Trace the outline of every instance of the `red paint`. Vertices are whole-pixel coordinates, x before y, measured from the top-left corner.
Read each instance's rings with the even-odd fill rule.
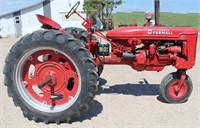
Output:
[[[107,38],[114,39],[122,39],[126,40],[132,38],[146,39],[151,40],[184,40],[191,36],[195,38],[198,34],[198,32],[196,29],[188,27],[157,27],[139,26],[137,27],[126,27],[120,28],[113,30],[110,31],[106,33]]]
[[[49,50],[39,50],[32,54],[32,59],[27,61],[24,66],[23,77],[23,81],[25,81],[28,83],[26,87],[26,89],[30,94],[33,98],[40,102],[44,102],[45,100],[48,105],[60,105],[65,103],[69,101],[69,97],[72,97],[76,95],[78,89],[78,85],[79,83],[75,68],[71,61],[65,56],[63,54],[59,53],[55,53],[55,51]],[[51,81],[42,88],[41,89],[42,93],[43,91],[43,96],[39,96],[33,89],[34,84],[35,85],[39,85],[43,82],[50,77]],[[68,91],[67,87],[70,78],[74,78],[74,85],[72,89]],[[58,100],[52,101],[51,98],[52,95],[57,95],[62,93],[63,97],[63,98]],[[30,79],[29,74],[29,69],[31,65],[34,65],[35,69],[34,73]],[[37,59],[42,55],[45,55],[52,56],[42,62]]]
[[[146,26],[137,26],[137,24],[132,24],[129,26],[116,29],[110,31],[105,35],[95,28],[93,18],[85,18],[76,11],[80,3],[81,2],[77,2],[65,18],[69,18],[73,14],[77,14],[83,21],[82,26],[89,32],[89,39],[86,45],[86,47],[92,55],[97,66],[106,64],[125,65],[131,66],[134,70],[141,71],[147,70],[148,71],[162,71],[167,66],[174,66],[181,75],[181,79],[174,79],[170,84],[166,90],[171,98],[176,99],[184,98],[188,91],[188,87],[185,82],[186,74],[186,70],[191,69],[195,63],[198,33],[197,29],[189,27],[162,27],[158,19],[159,15],[158,14],[159,7],[157,2],[155,14],[156,26],[151,26],[150,20],[152,19],[152,14],[147,12],[145,16],[147,21]],[[79,83],[76,69],[72,62],[65,56],[59,53],[56,53],[51,50],[40,50],[32,54],[32,59],[27,61],[24,66],[23,77],[24,81],[28,83],[26,87],[31,96],[39,102],[44,102],[45,100],[49,106],[61,105],[69,101],[69,96],[73,98],[76,94],[78,89]],[[61,29],[60,25],[47,17],[41,15],[37,15],[38,20],[43,24],[42,28],[58,30],[65,34],[69,34]],[[100,42],[105,42],[110,45],[111,52],[105,52],[107,56],[102,56],[98,55],[98,47]],[[43,93],[42,97],[37,94],[33,89],[33,85],[37,86],[42,85],[41,90]],[[56,94],[62,94],[64,98],[54,101],[51,100],[51,96]],[[28,73],[31,65],[35,65],[35,72],[30,79]],[[67,86],[72,77],[73,78],[74,84],[73,88],[69,90]],[[93,35],[96,35],[101,41],[93,40]],[[38,61],[38,57],[43,55],[43,62]],[[91,27],[94,27],[95,32],[91,31]],[[44,82],[49,82],[44,86],[42,86]]]
[[[178,99],[182,98],[187,94],[188,88],[186,84],[185,83],[184,81],[183,83],[180,90],[178,91],[177,91],[179,80],[176,80],[170,84],[167,91],[168,91],[168,95],[169,94],[171,98]]]
[[[52,29],[56,29],[57,30],[61,29],[61,26],[57,23],[51,19],[45,16],[37,14],[38,15],[36,15],[41,24],[43,24],[43,28]]]
[[[180,91],[184,82],[186,78],[186,76],[185,72],[183,73],[182,74],[178,84],[177,91]]]
[[[152,43],[149,47],[149,53],[151,56],[155,56],[156,52],[156,46],[153,44]]]
[[[196,46],[197,39],[198,35],[198,31],[196,29],[188,27],[187,28],[175,27],[150,27],[144,26],[146,27],[126,27],[113,30],[110,31],[106,34],[107,38],[111,39],[111,44],[119,45],[119,47],[112,47],[113,51],[119,51],[122,47],[124,48],[120,51],[122,52],[131,48],[131,46],[133,50],[136,43],[131,43],[135,41],[131,41],[133,40],[141,40],[144,45],[147,46],[143,49],[146,50],[146,55],[148,57],[143,60],[146,61],[145,65],[148,66],[145,70],[149,70],[148,65],[151,65],[151,70],[158,70],[163,69],[159,66],[174,65],[178,69],[189,69],[193,67],[195,62]],[[153,41],[180,41],[181,45],[179,46],[174,46],[166,47],[166,51],[169,51],[167,52],[169,53],[160,55],[159,52],[155,53],[155,49],[153,45]],[[177,56],[178,52],[182,54],[184,58]],[[157,57],[152,60],[151,56]],[[133,63],[138,63],[138,62],[137,62],[133,60]],[[140,60],[139,63],[141,62],[141,58]],[[118,42],[117,44],[114,42]],[[189,45],[190,47],[187,46]]]
[[[169,66],[170,65],[174,66],[179,70],[186,70],[191,68],[195,65],[196,51],[198,33],[197,29],[189,27],[162,27],[158,21],[155,27],[150,26],[150,20],[152,16],[151,12],[146,14],[147,24],[146,26],[138,26],[134,24],[128,27],[124,27],[109,31],[105,36],[99,31],[96,29],[94,35],[99,36],[100,40],[104,40],[108,42],[111,46],[111,51],[109,56],[99,56],[97,53],[98,41],[92,39],[92,32],[90,32],[90,29],[93,25],[93,20],[90,18],[84,18],[76,11],[77,7],[74,6],[75,9],[71,12],[78,15],[83,20],[82,24],[88,32],[90,38],[87,44],[86,43],[86,48],[91,52],[97,65],[108,64],[122,64],[131,66],[134,69],[138,71],[148,70],[149,71],[159,71],[163,70],[165,66]],[[49,25],[56,29],[60,29],[61,27],[50,20],[46,18],[39,16],[39,20],[41,23]],[[172,93],[174,93],[173,88],[178,83],[173,83],[169,88],[169,92],[172,97],[177,97]],[[183,86],[178,97],[180,97],[183,96],[188,87]],[[127,58],[123,58],[123,55],[127,55]]]
[[[137,54],[136,55],[136,60],[138,64],[146,64],[147,59],[146,55],[147,55],[145,51],[146,50],[139,50]]]

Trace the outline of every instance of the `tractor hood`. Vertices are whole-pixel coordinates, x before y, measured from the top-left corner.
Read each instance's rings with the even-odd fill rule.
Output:
[[[193,35],[197,36],[198,34],[198,33],[197,29],[189,27],[150,27],[146,26],[144,27],[124,27],[109,31],[108,33],[107,31],[106,37],[111,39],[115,39],[126,40],[132,38],[149,39],[168,39],[166,40],[174,39],[178,39],[183,40],[185,37],[185,35]]]

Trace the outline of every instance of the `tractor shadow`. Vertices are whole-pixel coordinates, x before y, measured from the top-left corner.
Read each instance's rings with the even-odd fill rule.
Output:
[[[92,120],[93,117],[97,117],[102,111],[103,110],[103,106],[99,101],[95,100],[89,105],[89,107],[88,111],[84,112],[86,113],[81,114],[81,115],[78,119],[74,119],[69,123],[72,124],[78,122],[82,122],[88,120]]]
[[[97,95],[104,94],[121,94],[125,95],[142,96],[157,96],[157,100],[163,103],[165,103],[165,102],[159,95],[159,84],[150,84],[145,78],[140,80],[138,83],[134,84],[129,83],[125,84],[121,84],[111,85],[106,85],[107,81],[106,79],[100,78],[99,82],[99,86],[98,90]]]

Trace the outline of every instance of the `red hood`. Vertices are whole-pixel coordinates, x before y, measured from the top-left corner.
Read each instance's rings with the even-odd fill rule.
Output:
[[[111,39],[127,39],[134,38],[153,39],[172,39],[177,38],[181,39],[182,38],[181,35],[197,35],[198,33],[197,29],[189,27],[148,27],[144,26],[146,27],[126,27],[120,28],[113,30],[109,31],[105,36]]]

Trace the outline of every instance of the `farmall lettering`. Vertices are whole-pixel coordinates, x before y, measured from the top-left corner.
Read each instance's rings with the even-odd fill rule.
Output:
[[[148,29],[148,32],[146,32],[150,35],[173,35],[173,32],[172,32],[168,30],[156,30]]]

